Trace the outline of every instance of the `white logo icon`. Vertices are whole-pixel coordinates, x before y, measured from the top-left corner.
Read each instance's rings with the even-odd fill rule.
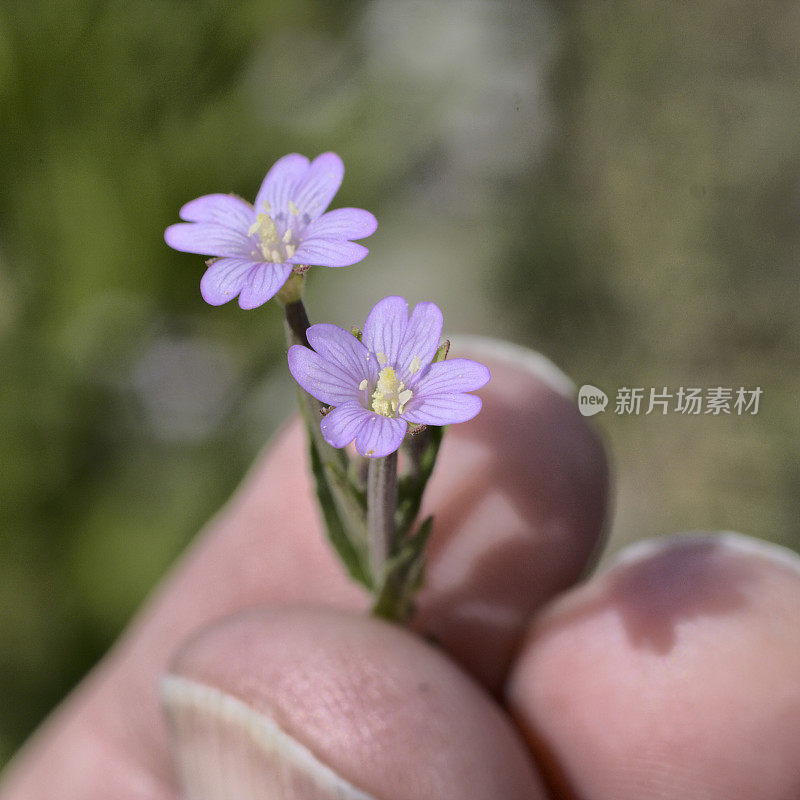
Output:
[[[585,384],[580,387],[578,394],[578,406],[580,413],[584,416],[592,416],[600,412],[604,411],[608,402],[608,397],[602,390],[590,384]]]

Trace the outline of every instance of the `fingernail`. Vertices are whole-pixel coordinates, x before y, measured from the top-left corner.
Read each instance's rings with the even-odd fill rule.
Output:
[[[218,689],[174,675],[162,677],[161,697],[171,728],[177,768],[184,796],[189,800],[265,800],[270,797],[285,800],[376,800],[339,776],[308,749],[288,734],[272,719],[255,711],[241,700]]]
[[[478,360],[482,357],[498,361],[523,370],[540,379],[556,392],[571,399],[575,396],[575,384],[556,365],[540,353],[507,341],[488,337],[469,335],[455,335],[452,340],[453,351],[467,353]]]
[[[770,541],[758,539],[733,531],[692,531],[642,540],[627,546],[619,551],[608,563],[606,569],[610,570],[621,565],[644,560],[672,548],[677,544],[700,544],[704,543],[713,544],[739,554],[765,559],[771,562],[800,572],[800,555],[790,549]]]

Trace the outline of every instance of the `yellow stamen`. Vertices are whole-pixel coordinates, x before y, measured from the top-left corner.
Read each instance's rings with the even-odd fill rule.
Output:
[[[293,233],[290,228],[286,230],[283,236],[279,237],[277,227],[274,221],[268,213],[269,203],[264,203],[265,211],[258,214],[255,221],[248,230],[248,236],[256,235],[260,252],[266,261],[273,263],[282,263],[293,255],[297,248],[292,242]]]
[[[362,391],[366,389],[368,384],[368,383],[367,379],[363,379],[359,385],[358,388]]]
[[[386,354],[382,352],[378,352],[380,353],[377,353],[377,359],[380,365],[382,365],[382,366],[386,364],[388,359],[387,358]]]
[[[279,240],[275,223],[267,213],[259,213],[256,218],[255,222],[251,225],[248,231],[248,235],[257,234],[259,239],[263,244],[269,242],[277,243]]]
[[[386,366],[381,370],[375,390],[372,395],[372,411],[387,417],[396,417],[398,413],[402,413],[406,403],[413,397],[413,392],[405,388],[404,384],[398,379],[393,367]],[[379,361],[383,354],[378,354]]]
[[[289,200],[288,206],[290,213],[294,216],[299,216],[300,212],[299,208],[297,206],[293,201]]]
[[[415,374],[420,371],[422,363],[420,356],[414,356],[411,361],[409,366],[409,370],[410,374]]]

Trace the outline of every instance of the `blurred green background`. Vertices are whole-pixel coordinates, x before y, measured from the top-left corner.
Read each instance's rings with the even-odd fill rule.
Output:
[[[609,444],[617,487],[610,550],[638,538],[691,528],[728,528],[800,548],[798,259],[800,255],[800,5],[713,0],[699,4],[576,0],[572,2],[364,2],[147,0],[6,0],[0,9],[0,343],[4,373],[0,393],[0,764],[106,648],[182,547],[230,493],[263,443],[291,406],[277,309],[210,308],[199,297],[202,258],[171,252],[161,238],[182,203],[206,192],[230,191],[252,198],[269,164],[286,152],[338,151],[348,170],[335,204],[373,209],[381,222],[366,262],[342,271],[315,270],[307,299],[311,316],[349,325],[360,321],[376,299],[390,292],[441,303],[451,330],[502,336],[545,352],[578,383],[595,383],[613,396],[621,386],[762,386],[758,416],[617,416],[611,408],[594,419]]]

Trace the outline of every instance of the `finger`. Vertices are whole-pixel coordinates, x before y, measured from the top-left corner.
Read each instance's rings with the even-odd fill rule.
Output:
[[[193,800],[255,800],[266,797],[301,800],[400,800],[406,798],[481,800],[538,800],[545,796],[519,735],[499,708],[474,683],[439,652],[398,627],[370,618],[319,610],[285,609],[245,613],[210,629],[187,647],[164,685],[164,697],[174,733],[183,789]]]
[[[455,340],[455,346],[491,366],[492,380],[483,391],[484,410],[468,425],[454,427],[445,438],[439,463],[426,496],[422,514],[436,515],[425,585],[419,600],[415,628],[440,643],[449,653],[494,692],[500,690],[514,652],[531,615],[542,603],[579,580],[602,542],[608,497],[608,467],[600,440],[578,412],[569,380],[541,355],[497,340],[466,337]]]
[[[461,353],[484,357],[495,377],[483,391],[484,411],[472,422],[453,427],[446,438],[425,509],[437,513],[427,586],[419,604],[418,630],[435,637],[488,685],[497,688],[529,613],[546,598],[576,579],[599,540],[605,506],[607,474],[602,448],[564,393],[565,380],[554,368],[527,351],[471,341]],[[52,781],[51,788],[62,785],[58,771],[40,772],[38,760],[69,760],[87,725],[105,731],[131,770],[151,768],[167,786],[171,775],[156,695],[157,680],[181,642],[211,621],[253,605],[302,602],[363,611],[368,600],[344,575],[323,537],[305,461],[305,437],[297,421],[282,431],[240,490],[178,566],[90,682],[17,762],[16,780]],[[88,786],[90,771],[84,768],[79,775]]]
[[[306,474],[304,433],[296,420],[280,431],[224,510],[210,524],[106,658],[37,733],[6,770],[0,791],[1,800],[42,800],[56,795],[84,800],[132,799],[144,796],[173,799],[177,794],[168,743],[158,700],[158,681],[180,644],[199,629],[219,617],[253,605],[299,601],[326,603],[355,608],[366,607],[366,597],[343,576],[322,534]]]
[[[601,800],[683,800],[785,800],[800,793],[800,558],[788,551],[731,534],[678,536],[633,547],[612,569],[557,601],[535,625],[509,681],[508,700],[559,797]]]

